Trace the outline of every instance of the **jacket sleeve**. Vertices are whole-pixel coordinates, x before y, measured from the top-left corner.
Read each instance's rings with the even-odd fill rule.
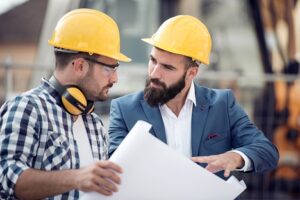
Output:
[[[118,100],[112,100],[111,105],[110,112],[110,116],[109,131],[108,129],[109,135],[109,156],[113,155],[112,154],[117,148],[126,136],[128,134],[129,130],[124,120],[123,114],[122,114]]]
[[[264,133],[255,126],[251,121],[248,116],[240,105],[236,101],[231,90],[227,93],[228,111],[229,119],[232,138],[232,144],[234,149],[243,152],[251,160],[252,164],[253,171],[258,172],[265,172],[263,171],[274,169],[277,165],[279,157],[278,151],[274,144],[265,137]]]

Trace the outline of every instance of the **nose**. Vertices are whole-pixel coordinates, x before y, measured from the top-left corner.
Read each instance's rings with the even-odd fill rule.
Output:
[[[149,74],[151,78],[155,78],[160,79],[161,77],[161,72],[160,68],[158,64],[154,65],[149,65]]]
[[[118,76],[117,71],[114,71],[111,77],[111,81],[114,83],[117,83],[118,81]]]

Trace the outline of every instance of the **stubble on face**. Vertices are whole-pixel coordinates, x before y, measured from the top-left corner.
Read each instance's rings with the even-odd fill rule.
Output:
[[[100,89],[95,78],[94,79],[94,75],[93,68],[90,68],[86,75],[83,79],[79,81],[78,85],[88,100],[95,101],[104,101],[108,99],[108,94],[109,90],[113,85],[113,83],[109,83],[104,86],[103,85]]]

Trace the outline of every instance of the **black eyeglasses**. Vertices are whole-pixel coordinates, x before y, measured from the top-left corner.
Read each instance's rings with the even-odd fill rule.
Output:
[[[115,72],[117,69],[119,65],[119,63],[115,64],[107,64],[96,60],[91,58],[85,57],[83,57],[84,59],[90,61],[94,63],[96,63],[105,67],[107,69],[108,67],[110,71],[111,70],[113,72]]]

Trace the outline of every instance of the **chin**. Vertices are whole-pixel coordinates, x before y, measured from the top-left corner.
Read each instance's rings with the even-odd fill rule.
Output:
[[[100,95],[98,98],[99,101],[106,101],[108,99],[108,95]]]

